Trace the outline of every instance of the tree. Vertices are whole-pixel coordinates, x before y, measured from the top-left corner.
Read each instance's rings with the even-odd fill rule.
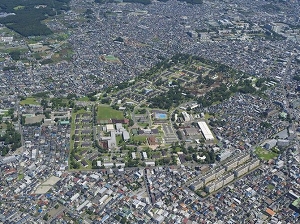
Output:
[[[293,79],[297,81],[300,81],[300,75],[297,75],[293,76]]]
[[[130,127],[134,125],[134,121],[131,119],[129,119],[129,125]]]
[[[169,164],[171,162],[171,158],[169,157],[164,157],[163,160],[164,164]]]
[[[183,139],[182,132],[179,130],[177,130],[176,133],[177,134],[179,139],[182,140]]]
[[[125,224],[127,221],[128,220],[124,217],[122,217],[121,222],[120,220],[121,224]]]
[[[48,221],[48,213],[47,213],[43,216],[43,220]]]
[[[193,158],[189,155],[188,154],[185,158],[186,161],[191,161],[192,159]]]

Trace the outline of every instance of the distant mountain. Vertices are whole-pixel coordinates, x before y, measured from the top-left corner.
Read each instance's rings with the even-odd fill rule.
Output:
[[[151,0],[122,0],[124,1],[120,0],[95,0],[96,3],[100,3],[101,5],[101,3],[110,2],[123,2],[134,3],[138,3],[146,5],[151,4]],[[203,2],[203,0],[179,0],[177,1],[186,2],[190,4],[202,4]],[[158,1],[162,2],[166,2],[169,0],[158,0]]]

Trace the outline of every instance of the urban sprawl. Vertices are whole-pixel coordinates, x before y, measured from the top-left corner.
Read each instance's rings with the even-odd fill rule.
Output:
[[[30,4],[14,1],[0,4],[0,223],[166,223],[178,223],[193,224],[199,223],[230,224],[251,223],[292,224],[300,222],[300,150],[299,145],[300,125],[299,121],[300,93],[300,2],[295,0],[267,0],[255,1],[243,0],[163,1],[59,0],[51,1],[37,0]],[[15,16],[22,16],[22,10],[32,10],[37,13],[53,6],[53,15],[47,15],[35,29],[47,32],[43,35],[27,35],[30,31],[7,21]]]

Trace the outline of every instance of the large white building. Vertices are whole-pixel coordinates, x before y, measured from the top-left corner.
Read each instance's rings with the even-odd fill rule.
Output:
[[[191,119],[190,120],[190,115],[185,111],[183,111],[182,114],[185,122],[189,122]]]
[[[205,121],[201,121],[197,123],[199,124],[198,125],[202,133],[206,140],[214,140],[214,137],[211,131]]]

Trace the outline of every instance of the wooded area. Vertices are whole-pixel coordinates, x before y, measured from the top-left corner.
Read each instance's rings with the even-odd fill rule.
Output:
[[[7,27],[15,31],[23,36],[33,36],[48,35],[53,33],[42,21],[46,19],[50,16],[53,16],[61,13],[61,11],[69,10],[68,4],[70,0],[55,0],[51,1],[45,0],[32,0],[28,1],[24,0],[2,0],[0,3],[0,7],[2,12],[15,13],[15,15],[10,15],[6,17],[0,18],[0,23],[4,24]]]

